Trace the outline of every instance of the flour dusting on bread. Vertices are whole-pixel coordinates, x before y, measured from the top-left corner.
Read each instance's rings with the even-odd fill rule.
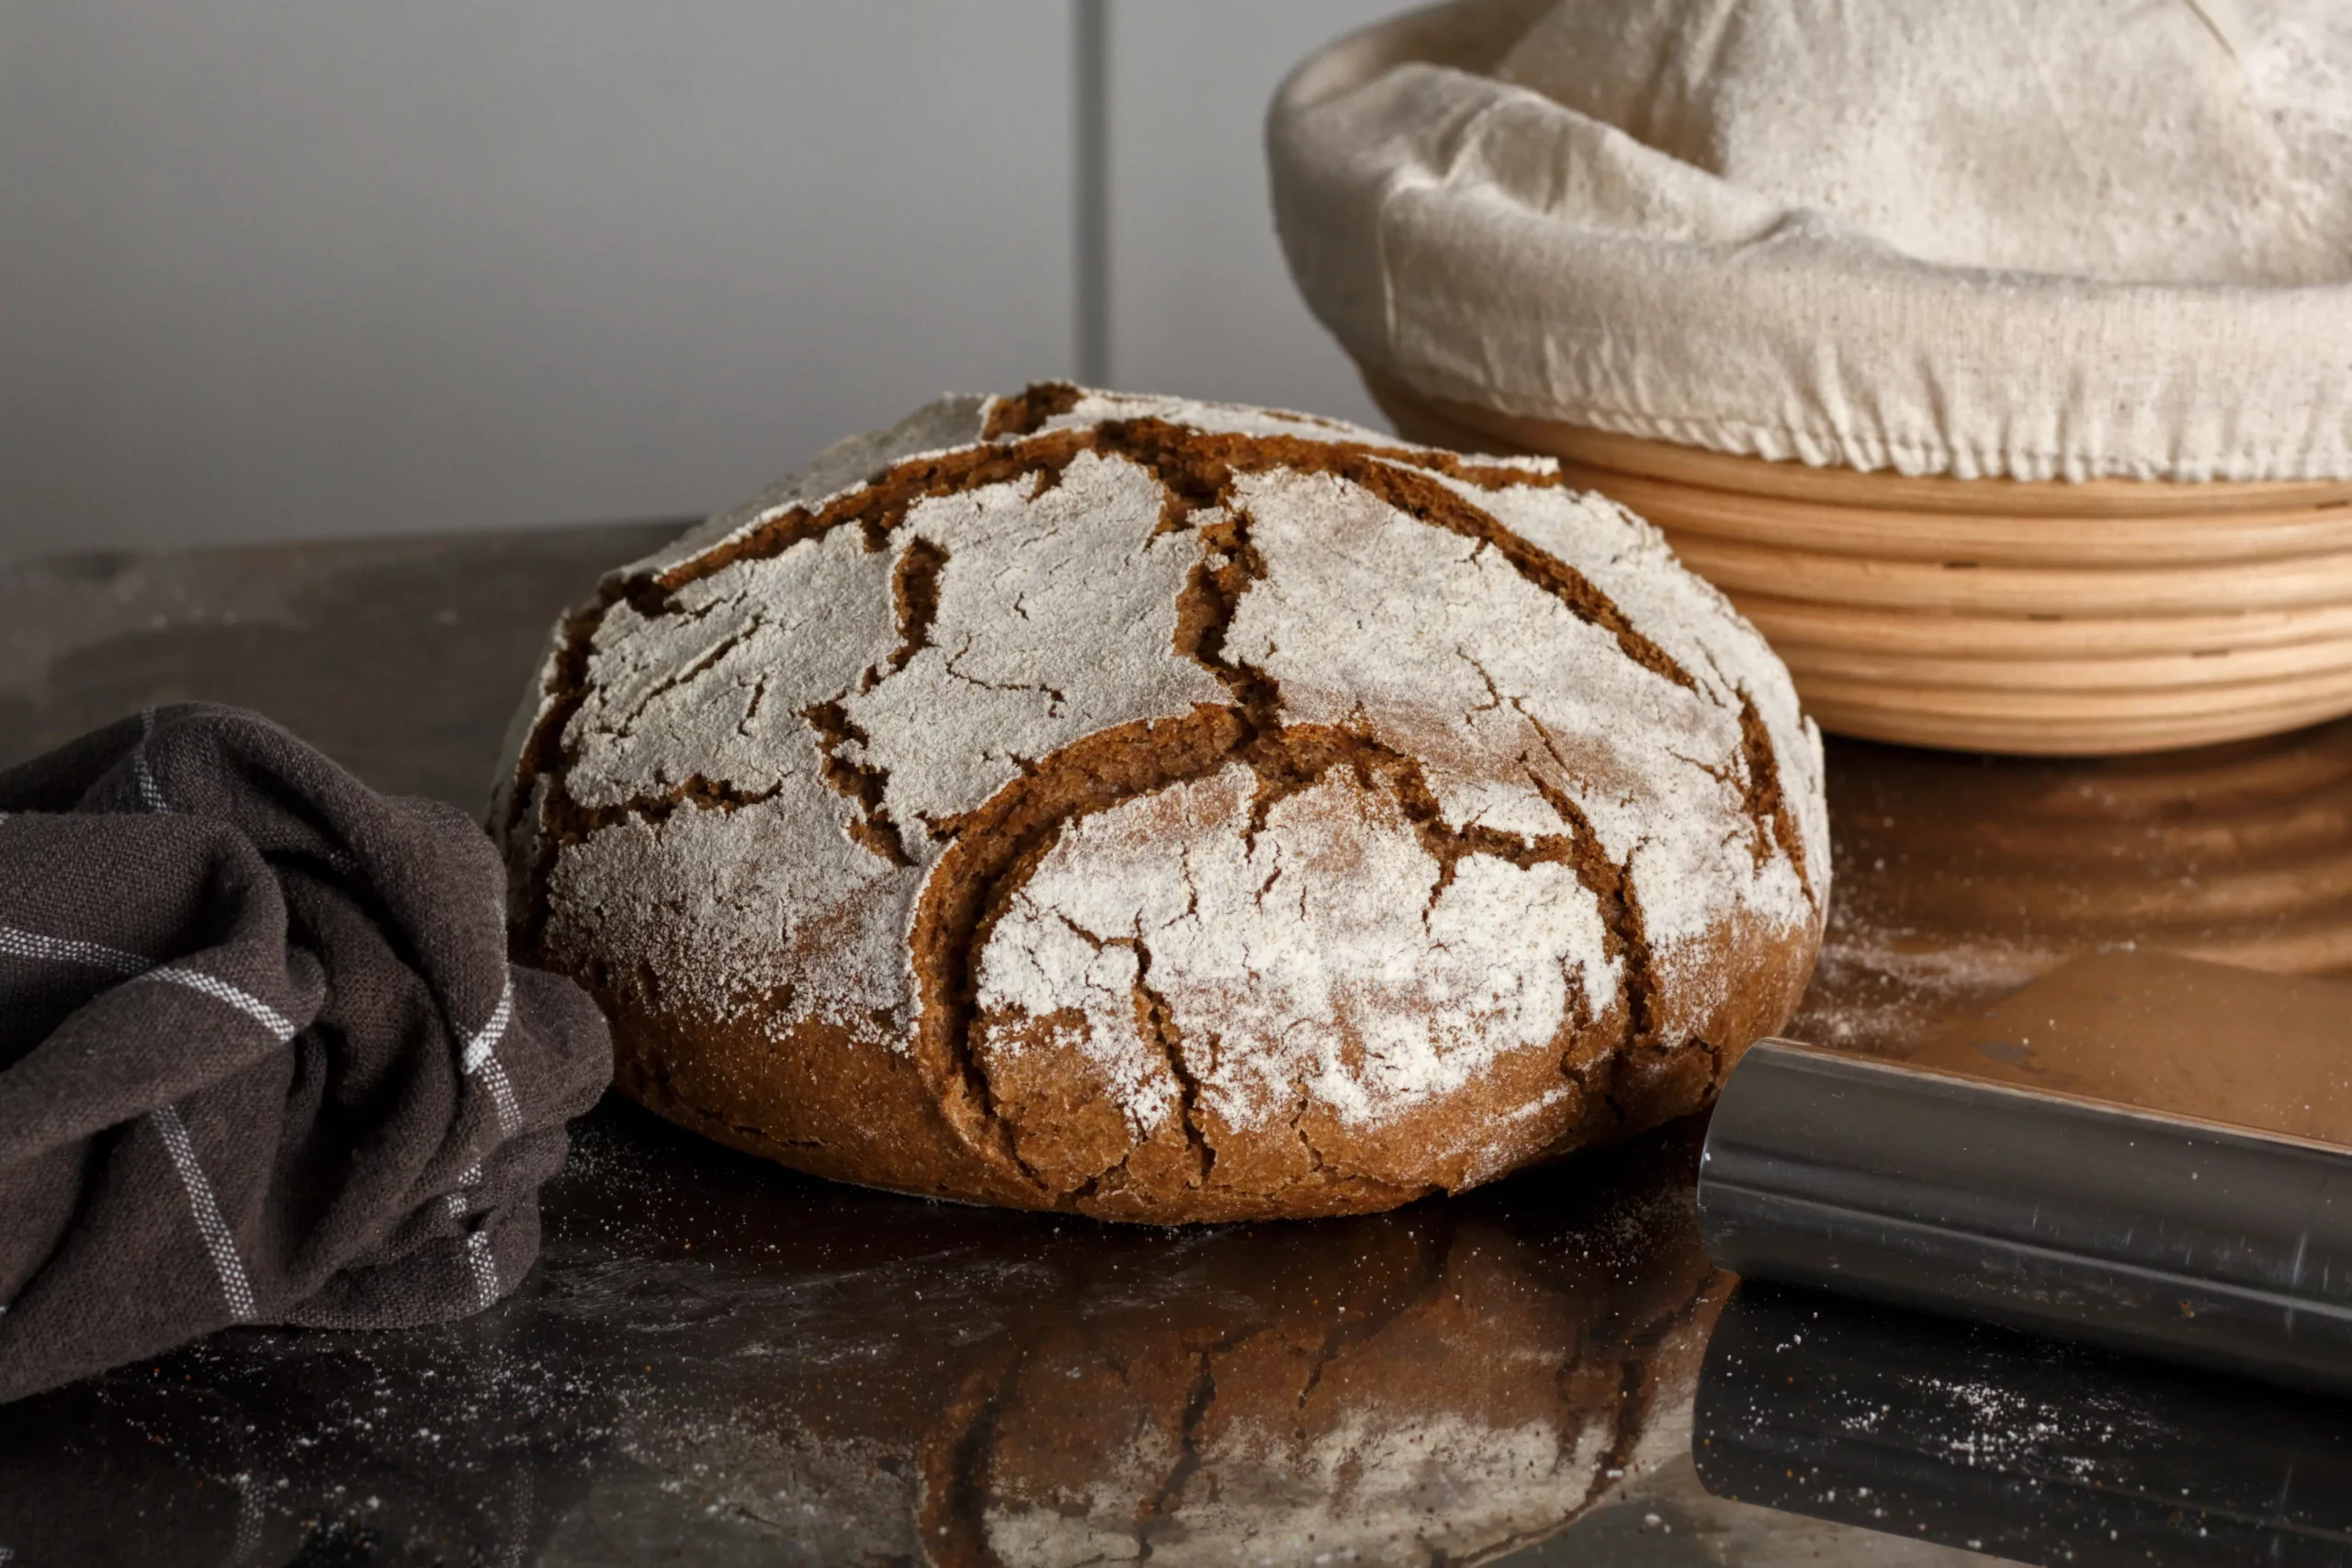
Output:
[[[517,929],[543,960],[583,976],[615,1014],[627,1085],[716,1136],[878,1184],[1147,1219],[1378,1207],[1703,1101],[1731,1054],[1792,1008],[1818,941],[1828,863],[1818,738],[1762,639],[1627,512],[1565,487],[1545,460],[1457,457],[1310,416],[1043,386],[1014,399],[944,401],[619,574],[559,635],[495,808],[515,874]],[[937,1123],[899,1172],[841,1153],[859,1094],[882,1125]]]

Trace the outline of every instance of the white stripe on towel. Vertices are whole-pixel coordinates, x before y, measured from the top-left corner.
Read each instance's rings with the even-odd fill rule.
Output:
[[[519,1108],[511,1083],[493,1053],[511,1021],[513,1010],[513,982],[510,971],[492,1016],[481,1030],[468,1037],[461,1057],[461,1070],[468,1076],[480,1074],[492,1099],[502,1135],[511,1137],[518,1130],[520,1120]]]
[[[467,1036],[462,1060],[463,1070],[469,1074],[481,1068],[492,1056],[511,1020],[513,1005],[511,972],[507,976],[499,999],[491,1017],[480,1031]]]
[[[166,1104],[151,1113],[187,1191],[193,1219],[215,1265],[233,1322],[252,1322],[256,1315],[255,1304],[247,1274],[236,1249],[234,1237],[220,1212],[214,1190],[197,1158],[187,1129],[176,1108]]]
[[[468,1234],[465,1243],[466,1254],[478,1292],[479,1306],[486,1309],[497,1303],[501,1294],[501,1284],[487,1230],[478,1229]]]
[[[0,955],[81,964],[110,969],[126,976],[136,975],[152,967],[152,961],[143,956],[100,944],[74,939],[55,937],[0,924]]]
[[[479,1306],[485,1309],[496,1303],[502,1291],[487,1230],[475,1229],[463,1237],[464,1254],[476,1288]],[[469,1207],[467,1192],[483,1179],[482,1168],[477,1163],[458,1175],[458,1189],[445,1195],[444,1203],[452,1221],[462,1226],[467,1220]]]
[[[161,965],[146,971],[134,978],[178,984],[234,1007],[273,1032],[281,1043],[291,1038],[298,1031],[297,1025],[262,999],[234,985],[209,975],[172,965]]]
[[[155,778],[147,755],[146,748],[155,730],[155,712],[152,707],[141,711],[141,735],[132,758],[135,778],[141,801],[151,812],[168,813],[171,808]]]
[[[52,936],[0,924],[0,955],[78,964],[113,970],[129,979],[168,982],[186,987],[234,1008],[270,1030],[282,1042],[298,1033],[298,1026],[268,1003],[234,984],[208,974],[173,964],[158,964],[141,955],[98,943]]]

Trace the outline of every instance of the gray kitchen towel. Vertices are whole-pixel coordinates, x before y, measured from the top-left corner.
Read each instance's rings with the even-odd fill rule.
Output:
[[[566,1120],[588,1108],[610,1076],[605,1022],[573,982],[506,963],[502,864],[479,826],[445,804],[377,795],[321,754],[256,714],[186,705],[148,711],[0,774],[0,1402],[156,1352],[234,1323],[388,1328],[453,1318],[487,1307],[516,1285],[538,1249],[537,1188],[564,1160]]]

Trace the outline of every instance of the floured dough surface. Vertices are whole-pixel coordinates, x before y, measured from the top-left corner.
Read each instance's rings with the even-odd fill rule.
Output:
[[[1303,416],[1042,386],[1018,397],[937,403],[623,572],[560,630],[496,806],[525,945],[593,987],[614,1019],[623,1087],[686,1125],[823,1174],[909,1191],[1160,1222],[1366,1210],[1457,1187],[1704,1104],[1736,1053],[1792,1010],[1818,943],[1828,861],[1817,738],[1763,642],[1642,523],[1532,461],[1457,458]]]

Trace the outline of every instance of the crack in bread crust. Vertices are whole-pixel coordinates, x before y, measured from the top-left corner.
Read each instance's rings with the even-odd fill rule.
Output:
[[[1140,937],[1126,940],[1131,943],[1138,968],[1131,992],[1138,1035],[1157,1045],[1169,1069],[1180,1085],[1180,1120],[1196,1168],[1191,1182],[1196,1187],[1206,1183],[1215,1168],[1216,1152],[1201,1124],[1201,1081],[1187,1065],[1182,1047],[1182,1034],[1169,1001],[1149,985],[1150,952]]]
[[[892,593],[901,638],[882,670],[871,671],[864,681],[867,690],[887,673],[903,671],[917,652],[931,644],[930,632],[937,614],[940,579],[949,558],[947,550],[933,541],[919,537],[909,545],[893,569]]]
[[[1199,551],[1175,599],[1172,652],[1214,676],[1230,700],[1101,729],[1032,761],[979,807],[921,823],[915,848],[886,806],[890,779],[843,703],[891,681],[933,642],[948,547],[921,536],[901,547],[889,579],[898,644],[836,698],[804,707],[824,784],[852,804],[849,839],[896,868],[927,867],[907,937],[915,984],[913,1056],[954,1141],[1041,1206],[1089,1207],[1125,1162],[1073,1187],[1048,1181],[1021,1156],[1004,1105],[975,1045],[979,964],[990,934],[1060,836],[1077,820],[1240,763],[1256,778],[1245,841],[1254,844],[1274,807],[1339,769],[1395,802],[1439,870],[1431,908],[1469,855],[1564,866],[1594,898],[1626,1000],[1622,1029],[1600,1054],[1577,1037],[1602,1009],[1589,997],[1561,1029],[1561,1072],[1618,1113],[1625,1053],[1661,1043],[1662,986],[1628,856],[1614,862],[1577,801],[1523,758],[1526,777],[1568,831],[1532,835],[1447,821],[1419,759],[1355,728],[1284,723],[1282,686],[1268,671],[1227,652],[1239,604],[1267,573],[1236,478],[1275,470],[1331,476],[1422,525],[1471,541],[1587,624],[1607,634],[1628,661],[1683,691],[1716,700],[1578,569],[1523,538],[1440,479],[1483,490],[1561,488],[1557,472],[1358,441],[1202,431],[1154,416],[1048,429],[1083,400],[1077,389],[1044,383],[990,407],[980,444],[894,462],[848,491],[768,515],[676,564],[617,575],[560,627],[543,684],[541,710],[517,757],[503,829],[512,854],[524,854],[517,939],[537,958],[554,863],[567,848],[627,819],[659,821],[683,807],[724,810],[761,805],[777,792],[734,790],[695,773],[675,789],[591,808],[571,799],[565,780],[577,753],[568,732],[594,687],[596,637],[616,604],[654,623],[690,613],[678,595],[739,564],[768,558],[850,527],[866,552],[888,551],[912,510],[928,500],[1021,482],[1041,495],[1082,455],[1124,461],[1152,476],[1163,498],[1155,535],[1190,534]],[[1748,692],[1737,688],[1740,777],[1716,776],[1741,793],[1756,865],[1785,852],[1817,919],[1819,907],[1770,732]],[[1198,1187],[1207,1185],[1217,1158],[1199,1119],[1201,1090],[1169,1001],[1144,978],[1150,958],[1136,938],[1136,1029],[1182,1086],[1182,1122]],[[1576,775],[1538,720],[1479,668],[1495,703],[1519,707],[1564,777]],[[1300,1117],[1290,1118],[1316,1183],[1362,1179],[1330,1172]],[[655,690],[681,685],[729,652],[741,632]],[[1724,1066],[1718,1046],[1694,1039],[1716,1081]]]
[[[1438,864],[1441,890],[1468,856],[1492,856],[1521,869],[1550,863],[1569,870],[1601,897],[1600,912],[1615,953],[1623,954],[1633,1029],[1597,1053],[1585,1040],[1582,1072],[1602,1071],[1626,1044],[1649,1037],[1656,982],[1629,874],[1606,858],[1571,803],[1571,834],[1527,837],[1476,825],[1457,829],[1445,822],[1418,760],[1363,734],[1311,724],[1256,729],[1238,708],[1195,715],[1185,740],[1172,743],[1166,728],[1105,732],[1039,761],[984,807],[989,823],[960,822],[949,857],[969,855],[972,873],[935,871],[916,924],[916,972],[925,979],[919,1035],[954,1072],[942,1087],[960,1082],[969,1115],[956,1123],[977,1150],[1012,1159],[1013,1132],[973,1043],[980,960],[990,933],[1062,834],[1078,820],[1240,763],[1256,776],[1252,813],[1261,826],[1267,804],[1311,787],[1335,769],[1348,772],[1363,791],[1385,794],[1398,806],[1425,852]],[[1205,1184],[1216,1157],[1197,1121],[1200,1085],[1173,1032],[1143,1032],[1144,1006],[1137,1002],[1138,1036],[1163,1053],[1181,1086],[1185,1131]],[[1132,763],[1138,739],[1154,753],[1154,762],[1114,784],[1104,780],[1104,748]],[[1022,1167],[1055,1207],[1096,1195],[1110,1172],[1071,1188],[1056,1189]],[[1140,940],[1081,935],[1091,942],[1136,948],[1140,970],[1148,974],[1148,951]],[[1555,1047],[1564,1054],[1575,1049],[1585,1032],[1571,1016]],[[1136,986],[1164,1014],[1167,1004],[1138,976]],[[983,912],[967,919],[960,910],[975,905]],[[946,907],[934,919],[933,897]]]
[[[1656,1040],[1659,1020],[1659,976],[1642,918],[1629,856],[1623,863],[1613,863],[1598,852],[1599,840],[1584,810],[1570,796],[1530,768],[1528,777],[1544,799],[1571,829],[1568,841],[1587,848],[1568,863],[1600,904],[1601,918],[1623,963],[1630,1021],[1627,1044],[1645,1044]]]
[[[841,754],[843,746],[865,746],[868,739],[850,718],[839,699],[809,705],[800,715],[817,735],[820,775],[830,787],[856,805],[857,815],[845,829],[855,842],[893,865],[910,868],[915,863],[884,803],[888,779],[887,769],[851,761]]]
[[[1442,455],[1375,447],[1364,444],[1283,436],[1202,434],[1153,417],[1106,423],[1098,428],[1098,450],[1127,457],[1148,469],[1168,488],[1171,505],[1231,509],[1234,477],[1278,468],[1303,474],[1326,474],[1345,480],[1424,525],[1453,533],[1492,549],[1522,578],[1559,601],[1581,620],[1611,634],[1632,661],[1689,691],[1698,690],[1692,676],[1634,626],[1613,601],[1574,567],[1514,534],[1484,511],[1434,480],[1432,471],[1473,482],[1495,482],[1496,471],[1434,458]],[[1528,475],[1510,469],[1513,482],[1526,483]]]
[[[1212,548],[1231,548],[1230,566],[1202,563],[1180,608],[1179,650],[1225,679],[1253,720],[1278,709],[1278,695],[1262,671],[1221,661],[1221,642],[1241,594],[1264,570],[1247,543],[1247,519],[1230,504],[1234,475],[1279,468],[1331,474],[1361,486],[1410,517],[1490,546],[1520,573],[1585,621],[1611,633],[1634,661],[1686,689],[1697,689],[1690,675],[1634,627],[1617,605],[1573,568],[1517,537],[1486,513],[1399,465],[1413,464],[1474,483],[1541,483],[1546,475],[1461,463],[1448,455],[1288,437],[1204,434],[1153,418],[907,459],[816,509],[796,505],[666,570],[608,581],[596,603],[565,621],[547,688],[549,701],[523,751],[506,829],[518,829],[534,781],[561,778],[564,730],[585,697],[594,637],[612,604],[625,600],[651,620],[676,614],[676,592],[741,561],[767,558],[843,526],[858,526],[870,550],[880,550],[920,501],[1023,479],[1050,486],[1082,451],[1124,457],[1150,472],[1165,489],[1170,511],[1162,528],[1182,530],[1198,509],[1220,508],[1229,515],[1197,531]],[[903,630],[895,670],[926,639],[945,551],[933,544],[915,571],[929,581],[922,587],[895,585]],[[1046,383],[1022,395],[1064,412],[1059,384]],[[1769,760],[1770,744],[1758,721],[1756,743]]]
[[[990,441],[1035,434],[1048,420],[1070,412],[1084,397],[1083,389],[1066,381],[1044,381],[1031,384],[1020,393],[996,400],[981,429],[981,439]]]
[[[1752,694],[1743,690],[1740,694],[1741,756],[1746,768],[1745,795],[1747,810],[1757,828],[1750,850],[1759,866],[1768,861],[1775,845],[1789,855],[1809,903],[1819,909],[1806,862],[1805,852],[1782,787],[1778,761],[1769,730],[1757,708]]]
[[[666,601],[684,588],[742,561],[771,558],[797,545],[846,526],[858,526],[869,550],[880,550],[914,506],[924,501],[1024,479],[1052,484],[1071,461],[1094,445],[1084,432],[1049,434],[1002,446],[988,445],[917,457],[891,466],[862,485],[813,509],[796,504],[684,561],[643,578]]]
[[[1036,763],[978,809],[948,826],[948,847],[928,878],[912,923],[910,948],[922,1001],[916,1026],[917,1058],[934,1074],[951,1129],[977,1154],[1022,1168],[1047,1203],[1069,1198],[1019,1162],[1012,1134],[973,1043],[980,959],[989,936],[1060,834],[1073,821],[1175,784],[1208,776],[1238,750],[1249,731],[1228,709],[1204,708],[1180,719],[1143,721],[1096,733]]]

